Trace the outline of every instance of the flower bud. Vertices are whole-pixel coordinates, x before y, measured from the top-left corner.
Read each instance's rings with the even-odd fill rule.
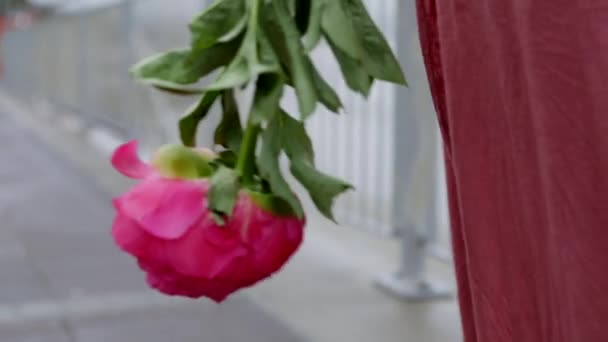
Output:
[[[212,171],[209,162],[213,156],[211,150],[201,149],[194,149],[183,146],[170,144],[171,145],[165,145],[158,149],[153,158],[152,163],[153,167],[163,176],[169,178],[192,179],[209,177]]]

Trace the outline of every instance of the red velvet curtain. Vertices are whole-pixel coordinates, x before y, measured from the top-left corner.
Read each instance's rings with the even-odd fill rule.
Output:
[[[421,40],[430,83],[445,141],[454,248],[465,342],[608,342],[608,0],[417,0]]]

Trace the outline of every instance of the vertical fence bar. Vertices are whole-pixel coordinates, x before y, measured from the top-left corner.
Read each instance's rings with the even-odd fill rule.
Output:
[[[78,101],[80,105],[79,112],[85,116],[85,126],[90,124],[93,113],[90,107],[91,105],[90,97],[91,93],[90,90],[88,45],[87,47],[88,39],[88,26],[86,20],[87,18],[83,16],[75,16],[75,21],[77,22],[78,34],[78,40],[77,47],[79,63],[78,64],[78,72],[77,81],[79,92],[79,96],[80,100]]]
[[[123,58],[124,63],[122,68],[126,71],[135,63],[137,58],[136,53],[136,33],[135,28],[136,24],[135,11],[135,4],[133,0],[123,0],[120,5],[121,7],[121,28],[124,35],[125,43]],[[136,119],[138,117],[136,113],[139,107],[134,105],[132,97],[127,95],[132,91],[133,87],[129,82],[131,78],[125,77],[126,80],[121,83],[124,90],[126,105],[122,105],[123,111],[122,116],[126,119],[131,118],[130,122],[125,126],[128,126],[128,134],[139,137],[143,135],[141,128]]]

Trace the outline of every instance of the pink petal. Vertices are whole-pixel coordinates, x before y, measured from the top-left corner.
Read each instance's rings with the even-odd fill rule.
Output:
[[[302,241],[303,233],[302,224],[295,218],[293,219],[277,219],[277,222],[272,225],[261,228],[264,230],[259,239],[254,242],[255,253],[254,262],[259,272],[266,275],[274,273],[281,269],[284,265],[298,249]]]
[[[143,259],[139,261],[139,266],[148,274],[146,279],[149,286],[165,294],[170,295],[184,296],[194,298],[207,297],[218,303],[222,302],[228,295],[237,290],[240,286],[226,282],[219,281],[187,276],[177,273],[173,270],[165,265],[154,263]]]
[[[140,179],[146,178],[150,175],[155,173],[154,169],[149,165],[143,162],[139,157],[137,153],[138,142],[135,139],[118,147],[114,152],[111,159],[111,162],[115,169],[124,175],[131,178]]]
[[[213,220],[208,220],[203,231],[206,240],[211,244],[225,250],[228,249],[243,245],[244,236],[242,227],[248,222],[250,221],[250,212],[252,207],[244,196],[239,196],[232,214],[228,219],[225,225],[221,227],[216,225]]]
[[[277,271],[286,263],[299,247],[303,239],[304,228],[305,220],[299,220],[294,217],[277,217],[266,211],[253,205],[249,227],[245,228],[248,230],[247,239],[247,243],[252,250],[253,257],[252,261],[255,265],[255,269],[260,273],[260,277],[265,277]]]
[[[138,258],[144,258],[149,260],[153,260],[157,262],[165,262],[166,258],[164,250],[164,241],[153,236],[143,230],[132,220],[126,216],[119,213],[115,219],[112,228],[112,235],[115,242],[122,250]]]
[[[189,228],[201,219],[206,208],[205,199],[205,186],[200,182],[181,180],[174,180],[159,178],[152,178],[143,181],[121,197],[116,199],[114,203],[118,211],[136,222],[141,228],[154,236],[164,239],[176,239],[184,235]]]
[[[168,242],[166,252],[173,268],[184,275],[195,277],[200,277],[210,279],[214,279],[234,268],[235,263],[239,262],[249,254],[248,249],[240,244],[238,232],[232,232],[236,229],[228,225],[219,228],[209,216],[202,220],[179,239]],[[234,243],[230,246],[222,245],[215,245],[207,239],[207,233],[212,230],[227,237],[231,236]]]

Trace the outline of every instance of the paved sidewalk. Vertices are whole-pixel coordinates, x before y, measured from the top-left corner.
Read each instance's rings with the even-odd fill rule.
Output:
[[[0,341],[5,342],[139,342],[179,342],[293,342],[302,340],[281,322],[244,297],[238,295],[221,306],[205,301],[188,301],[158,295],[146,288],[142,275],[129,257],[117,251],[110,238],[109,231],[113,213],[110,204],[110,195],[96,186],[77,168],[37,137],[35,133],[17,122],[0,107],[0,232]]]

